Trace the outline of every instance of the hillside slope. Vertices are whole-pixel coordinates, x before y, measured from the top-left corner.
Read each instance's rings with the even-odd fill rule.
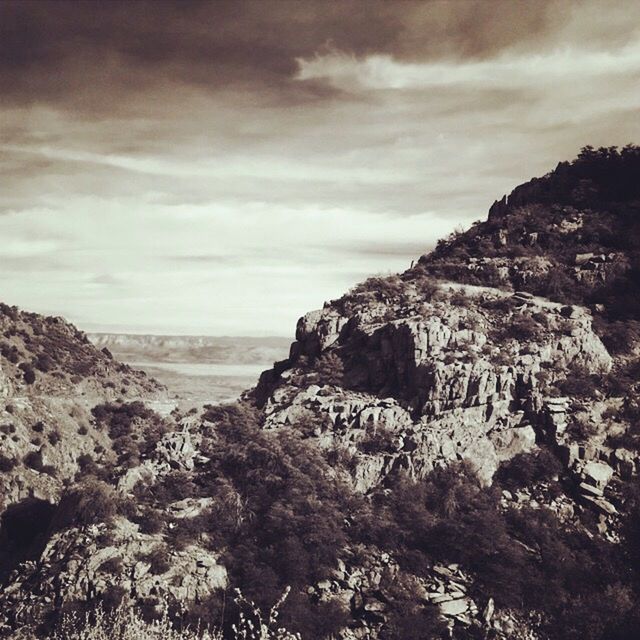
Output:
[[[97,350],[80,331],[60,318],[44,317],[2,304],[0,308],[0,478],[0,513],[14,504],[29,499],[40,500],[50,503],[58,500],[66,483],[79,471],[81,458],[109,458],[107,437],[92,426],[90,410],[98,403],[118,399],[140,399],[157,400],[163,397],[163,388],[144,374],[114,360],[109,353]]]
[[[446,240],[402,275],[372,278],[300,319],[288,359],[275,364],[241,402],[161,419],[141,403],[107,402],[94,407],[88,421],[114,455],[84,462],[83,476],[47,505],[46,524],[6,577],[0,593],[1,632],[50,634],[66,612],[138,606],[146,619],[166,615],[178,625],[197,622],[220,628],[224,638],[237,638],[233,624],[253,615],[233,592],[236,587],[265,610],[288,592],[277,622],[305,638],[416,640],[446,637],[546,640],[630,640],[638,636],[640,591],[640,425],[637,291],[640,158],[638,147],[584,151],[576,160],[522,186],[492,207],[488,220]],[[23,520],[15,513],[3,520],[4,549]],[[283,637],[273,628],[265,637]]]

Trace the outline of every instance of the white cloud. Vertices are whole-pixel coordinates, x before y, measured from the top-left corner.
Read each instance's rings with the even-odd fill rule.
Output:
[[[318,55],[310,59],[298,59],[299,71],[297,76],[299,80],[320,79],[328,80],[335,86],[348,90],[358,86],[367,89],[379,90],[394,89],[433,89],[458,85],[484,90],[491,89],[526,89],[537,86],[551,87],[569,80],[572,84],[592,79],[609,81],[613,77],[640,72],[640,41],[613,51],[584,50],[566,47],[541,54],[516,56],[507,52],[496,58],[473,61],[432,61],[416,63],[394,60],[390,55],[373,55],[361,58],[337,52]]]
[[[248,204],[241,212],[222,205],[165,207],[127,199],[98,201],[92,198],[74,198],[52,203],[57,212],[44,215],[35,209],[16,216],[0,216],[0,234],[4,237],[11,233],[26,236],[36,228],[40,233],[62,229],[68,231],[65,241],[40,249],[27,271],[17,279],[0,273],[0,281],[5,298],[24,307],[48,313],[64,313],[88,328],[126,325],[137,331],[291,335],[298,316],[340,293],[372,272],[408,268],[411,256],[357,253],[349,249],[360,242],[402,243],[408,238],[419,238],[425,247],[452,229],[455,223],[429,215],[399,219],[395,216],[373,215],[366,211],[348,211],[310,207],[304,210]],[[61,261],[61,268],[53,272],[46,261],[55,258]]]

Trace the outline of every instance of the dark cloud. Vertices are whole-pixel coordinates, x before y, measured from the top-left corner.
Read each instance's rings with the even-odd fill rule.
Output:
[[[242,2],[219,0],[215,2],[175,1],[46,2],[9,0],[0,4],[0,89],[4,103],[17,104],[50,102],[68,104],[79,112],[106,109],[116,113],[132,95],[159,90],[166,85],[194,86],[219,93],[230,86],[262,95],[264,100],[307,101],[337,94],[322,81],[291,82],[298,69],[297,60],[333,49],[355,55],[388,54],[402,60],[482,58],[510,48],[526,49],[546,41],[551,44],[579,7],[560,0],[513,1],[499,0],[401,2],[288,0]],[[631,18],[628,14],[615,38],[630,37]],[[586,40],[599,38],[597,25],[590,28]]]
[[[413,241],[399,242],[354,242],[347,245],[343,244],[335,244],[331,248],[334,252],[345,254],[353,253],[367,257],[393,256],[411,259],[420,255],[430,248],[427,241],[419,239]]]

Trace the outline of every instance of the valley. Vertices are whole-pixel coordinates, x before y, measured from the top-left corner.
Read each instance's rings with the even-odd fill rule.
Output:
[[[89,334],[90,340],[99,348],[107,348],[115,357],[133,367],[144,371],[167,387],[170,399],[183,409],[211,403],[229,402],[238,398],[242,392],[254,386],[261,372],[287,356],[290,342],[288,338],[267,337],[263,338],[243,337],[174,336],[113,334]]]

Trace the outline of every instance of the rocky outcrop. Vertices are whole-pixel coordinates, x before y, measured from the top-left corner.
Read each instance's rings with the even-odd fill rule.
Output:
[[[525,293],[509,294],[496,289],[442,285],[430,301],[419,300],[419,287],[408,281],[402,305],[352,302],[353,314],[342,315],[336,303],[300,319],[290,358],[264,377],[258,392],[264,399],[267,429],[298,424],[309,412],[319,419],[312,436],[324,447],[338,447],[353,457],[353,481],[358,490],[367,491],[401,468],[414,477],[422,477],[438,465],[462,459],[470,461],[484,481],[489,483],[499,463],[535,447],[536,429],[562,429],[558,400],[544,401],[536,378],[542,370],[561,373],[576,365],[598,373],[610,369],[611,358],[591,327],[591,316],[585,308],[563,306]],[[327,351],[338,354],[344,363],[344,385],[340,388],[306,384],[303,362],[312,362]]]
[[[21,626],[29,627],[41,621],[53,607],[60,608],[64,603],[83,602],[104,595],[115,588],[134,602],[143,602],[161,611],[167,604],[200,601],[216,589],[226,588],[227,572],[211,552],[192,545],[180,550],[172,550],[163,546],[162,536],[139,533],[138,526],[120,517],[112,528],[106,525],[91,525],[82,529],[69,529],[53,535],[36,561],[26,562],[0,595],[0,631]],[[166,566],[150,559],[158,548],[162,548],[166,558]]]

